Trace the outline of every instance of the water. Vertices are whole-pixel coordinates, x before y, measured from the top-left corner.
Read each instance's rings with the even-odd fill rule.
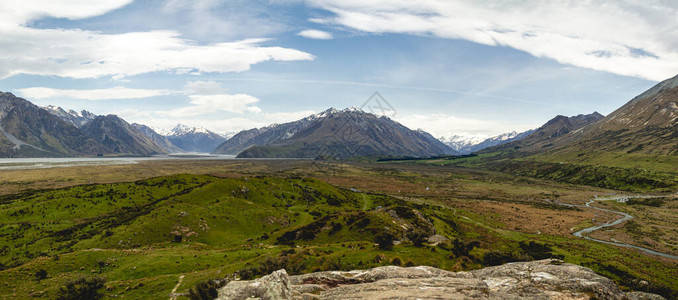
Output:
[[[217,160],[234,159],[235,155],[217,155],[201,153],[184,153],[180,154],[162,155],[144,157],[103,157],[69,158],[0,158],[0,170],[31,169],[37,169],[63,167],[82,166],[113,165],[135,164],[144,161],[173,160]]]

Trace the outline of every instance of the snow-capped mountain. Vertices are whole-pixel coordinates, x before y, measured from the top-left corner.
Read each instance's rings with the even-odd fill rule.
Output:
[[[487,138],[484,138],[480,136],[465,136],[455,135],[447,138],[443,137],[439,139],[453,149],[463,154],[466,154],[474,152],[490,147],[522,139],[534,132],[534,130],[528,130],[528,131],[517,133],[519,132],[514,131]]]
[[[63,120],[68,122],[79,128],[86,124],[97,117],[97,115],[85,110],[78,112],[71,109],[67,110],[57,106],[49,105],[47,106],[42,106],[41,108],[62,119]]]
[[[421,130],[412,130],[386,117],[380,117],[356,108],[349,108],[342,110],[331,108],[318,114],[314,114],[297,121],[242,131],[218,147],[214,153],[236,154],[240,157],[252,158],[257,157],[318,158],[345,158],[357,156],[428,156],[457,153],[427,133]]]
[[[179,124],[173,128],[167,137],[174,145],[187,152],[202,152],[207,153],[212,152],[215,148],[226,140],[226,138],[216,133],[201,127],[190,127],[183,124]]]
[[[176,146],[165,136],[158,133],[151,128],[142,124],[134,123],[130,124],[149,138],[155,143],[162,148],[168,153],[175,153],[182,152],[182,150]]]
[[[448,137],[443,137],[439,138],[439,140],[453,149],[461,153],[468,153],[466,150],[471,147],[480,143],[484,141],[487,138],[484,136],[470,136],[455,135]]]

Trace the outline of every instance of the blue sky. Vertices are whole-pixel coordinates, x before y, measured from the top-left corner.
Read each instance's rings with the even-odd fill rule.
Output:
[[[127,120],[169,130],[178,123],[207,128],[221,133],[295,120],[331,107],[342,108],[362,105],[376,90],[398,111],[394,119],[414,129],[423,128],[438,137],[451,135],[488,136],[537,127],[556,115],[573,115],[597,111],[606,115],[651,86],[678,73],[678,6],[670,1],[602,1],[574,3],[555,1],[526,2],[522,1],[388,0],[231,1],[125,0],[93,1],[79,0],[5,0],[0,3],[0,91],[10,91],[39,105],[54,105],[101,114],[115,113]]]

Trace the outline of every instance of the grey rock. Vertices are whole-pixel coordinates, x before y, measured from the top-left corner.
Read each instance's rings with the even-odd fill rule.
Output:
[[[289,276],[285,270],[279,270],[268,275],[256,280],[248,281],[232,281],[218,291],[218,299],[228,300],[249,299],[274,300],[279,299],[291,299]]]
[[[283,269],[255,281],[240,281],[232,282],[220,290],[218,299],[245,299],[254,297],[260,299],[592,299],[629,300],[652,299],[665,299],[660,296],[639,292],[624,293],[609,279],[594,273],[590,269],[556,260],[547,259],[539,261],[514,263],[467,272],[452,272],[426,266],[404,268],[393,266],[379,267],[367,270],[318,272],[289,277]]]

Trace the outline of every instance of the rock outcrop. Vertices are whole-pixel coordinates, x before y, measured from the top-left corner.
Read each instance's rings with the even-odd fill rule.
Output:
[[[620,290],[610,279],[596,274],[589,269],[557,260],[548,259],[539,261],[514,263],[467,272],[451,272],[426,266],[404,268],[393,266],[377,267],[369,270],[320,272],[293,276],[288,276],[285,270],[280,270],[256,280],[248,281],[233,281],[220,289],[218,299],[362,299],[621,299],[665,299],[660,296],[638,292],[626,293]]]

